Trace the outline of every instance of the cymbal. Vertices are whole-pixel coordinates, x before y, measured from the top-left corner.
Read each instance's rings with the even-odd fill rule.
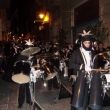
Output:
[[[54,78],[57,74],[57,72],[52,73],[48,74],[48,76],[46,78],[47,81]]]
[[[40,50],[40,48],[38,47],[30,47],[26,49],[21,52],[21,55],[28,56],[28,57],[39,52]]]

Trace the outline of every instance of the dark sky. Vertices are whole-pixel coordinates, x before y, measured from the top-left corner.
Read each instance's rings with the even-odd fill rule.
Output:
[[[39,8],[38,4],[34,1],[36,0],[11,0],[10,8],[9,13],[9,18],[11,21],[11,28],[14,34],[15,32],[16,34],[19,33],[19,34],[21,33],[25,33],[32,32],[34,23],[33,22],[36,17],[36,12]]]
[[[9,0],[0,0],[0,8],[8,8]]]
[[[75,7],[74,14],[75,18],[74,16],[75,21],[75,25],[81,25],[83,23],[88,22],[92,20],[100,18],[99,17],[99,0],[89,0],[89,1],[76,8]]]

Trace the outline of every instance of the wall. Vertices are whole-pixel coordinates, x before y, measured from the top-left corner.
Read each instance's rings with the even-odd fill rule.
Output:
[[[107,39],[105,36],[105,40],[104,43],[105,41],[105,46],[109,46],[108,45],[110,46],[110,0],[99,0],[100,2],[100,18],[103,22],[105,27],[107,27],[109,32],[109,35]]]
[[[0,18],[0,41],[2,38],[2,22]]]
[[[74,27],[74,8],[75,8],[88,1],[89,0],[61,0],[61,4],[62,14],[61,12],[62,20],[62,27],[66,33],[66,41],[69,43],[73,44],[74,41],[75,43],[74,38],[75,40],[74,36],[75,37],[72,32],[72,30],[73,32],[72,27]]]
[[[71,26],[74,26],[74,16],[73,18],[74,12],[74,8],[78,7],[79,6],[88,1],[89,0],[62,0],[62,26],[67,33],[66,38],[67,36],[67,41],[72,43],[72,40],[74,43],[73,39],[74,39],[71,33]],[[110,0],[99,0],[99,20],[100,18],[103,22],[105,27],[108,28],[109,34],[108,38],[107,39],[105,35],[105,40],[104,42],[106,47],[107,46],[110,45]]]
[[[8,22],[6,16],[6,9],[0,9],[0,40],[6,40],[7,38],[7,30],[10,30],[6,28],[10,27],[8,26]]]
[[[7,18],[7,11],[9,10],[10,4],[10,0],[0,0],[0,40],[6,40],[7,38],[7,32],[8,32],[10,27],[10,23],[8,19]]]

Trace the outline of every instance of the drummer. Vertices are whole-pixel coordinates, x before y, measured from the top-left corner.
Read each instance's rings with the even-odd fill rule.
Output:
[[[72,76],[74,80],[76,79],[78,75],[84,71],[85,71],[89,74],[93,65],[93,62],[92,62],[94,54],[92,50],[92,34],[91,36],[90,31],[88,32],[87,33],[84,29],[83,32],[81,35],[82,39],[81,37],[81,45],[78,49],[74,50],[72,55],[70,59],[69,65],[69,69],[74,73],[71,74],[73,74]],[[72,91],[72,95],[71,100],[72,98],[71,103],[72,108],[71,110],[85,110],[87,109],[83,107],[87,105],[84,105],[81,109],[77,108],[74,107],[73,102],[74,99],[73,98],[74,91]],[[74,85],[73,83],[72,90],[74,89]]]
[[[30,106],[32,104],[32,100],[29,87],[29,81],[28,83],[22,84],[20,84],[19,88],[18,103],[18,108],[22,108],[23,104],[26,98],[26,104],[27,102]],[[18,69],[22,69],[18,71],[23,71],[25,75],[26,74],[28,77],[30,75],[31,67],[30,69],[31,63],[31,61],[30,56],[27,56],[32,54],[33,53],[28,53],[31,51],[28,52],[26,51],[25,53],[25,51],[25,50],[20,53],[22,54],[18,56],[18,60],[25,61],[27,61],[28,64],[26,65],[22,65],[19,67],[18,68]],[[34,46],[33,45],[33,40],[32,42],[29,38],[29,40],[27,40],[25,45],[26,45],[27,48],[30,47]],[[26,52],[27,52],[27,54],[26,53]]]
[[[26,103],[31,104],[32,104],[31,96],[29,86],[29,82],[22,84],[20,84],[19,89],[18,102],[18,108],[21,108],[22,107],[25,100],[26,98]],[[25,65],[26,64],[20,66],[24,66],[21,68],[21,71],[24,71],[24,75],[25,73],[28,77],[30,73],[30,65],[29,64]],[[20,68],[19,66],[18,68]]]

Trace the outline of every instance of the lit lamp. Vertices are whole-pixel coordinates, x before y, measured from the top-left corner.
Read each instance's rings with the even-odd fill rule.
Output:
[[[43,19],[44,18],[44,14],[42,13],[41,13],[38,15],[40,19]]]
[[[41,13],[38,15],[40,19],[41,19],[43,23],[48,23],[50,19],[49,17],[49,13],[47,11],[46,13],[47,14]]]
[[[47,12],[45,13],[39,13],[38,17],[41,19],[39,20],[43,23],[39,26],[39,30],[42,30],[44,27],[44,25],[42,24],[49,23],[50,19],[49,13]]]
[[[46,13],[45,17],[44,15],[43,23],[48,23],[50,19],[49,18],[49,13]]]

